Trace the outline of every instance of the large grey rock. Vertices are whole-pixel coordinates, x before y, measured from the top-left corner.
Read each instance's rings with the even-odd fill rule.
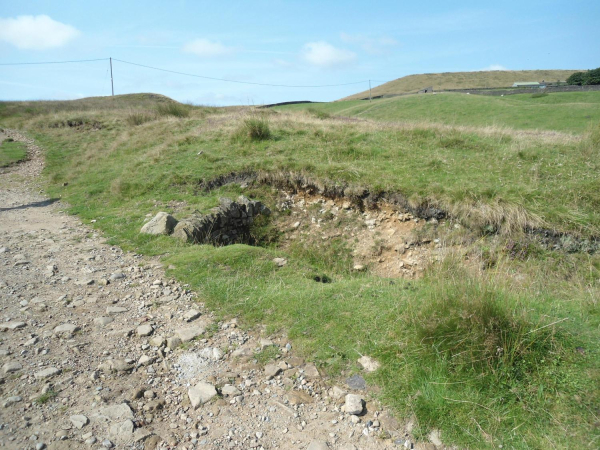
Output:
[[[57,334],[71,334],[79,330],[81,328],[73,324],[67,323],[58,326],[54,328],[54,333]]]
[[[265,375],[268,381],[269,380],[270,380],[281,372],[281,368],[279,367],[275,364],[269,364],[265,366]]]
[[[362,397],[358,395],[354,394],[348,394],[345,399],[344,410],[346,413],[354,415],[360,415],[363,411],[364,407],[363,405],[364,401]]]
[[[362,390],[366,389],[366,382],[364,378],[362,376],[358,375],[353,375],[346,380],[346,384],[347,384],[349,388],[357,390]]]
[[[122,441],[128,440],[132,437],[134,430],[134,423],[129,419],[112,425],[109,431],[110,435],[117,440]]]
[[[201,335],[205,332],[205,327],[198,325],[196,326],[190,327],[182,329],[176,330],[175,332],[177,336],[183,342],[187,342],[192,340]]]
[[[320,441],[312,441],[308,447],[307,446],[307,450],[329,450],[327,443]]]
[[[98,365],[98,369],[102,371],[107,373],[112,372],[128,372],[133,370],[134,366],[123,359],[118,359],[114,360],[110,359]]]
[[[22,369],[22,365],[19,363],[15,361],[11,361],[4,364],[2,370],[5,375],[9,373],[10,373],[18,371]]]
[[[99,327],[103,327],[113,322],[114,320],[113,318],[109,317],[99,317],[93,319],[94,325],[95,325]]]
[[[78,429],[82,429],[83,427],[89,423],[89,420],[86,416],[82,415],[74,415],[69,418],[72,424]]]
[[[111,315],[118,314],[122,313],[127,312],[127,308],[115,306],[110,306],[106,308],[106,313]]]
[[[320,378],[320,374],[319,374],[318,370],[314,364],[307,364],[303,369],[305,377],[309,378],[310,379]]]
[[[37,379],[45,379],[57,375],[61,373],[61,370],[57,368],[51,367],[44,369],[35,373],[34,376]]]
[[[25,322],[17,321],[8,321],[10,322],[6,322],[0,323],[0,331],[4,331],[13,330],[25,327],[26,323]]]
[[[174,217],[169,214],[165,212],[160,212],[142,227],[140,232],[145,234],[158,235],[168,235],[172,233],[174,229],[178,222]]]
[[[14,404],[22,401],[22,397],[20,396],[13,396],[9,397],[4,401],[3,406],[6,408],[11,406]]]
[[[110,420],[114,421],[128,419],[133,419],[134,417],[133,413],[130,407],[125,403],[121,403],[123,404],[112,405],[101,409],[98,415],[99,418],[106,420]]]
[[[205,382],[199,382],[188,390],[188,395],[192,406],[195,410],[199,406],[204,404],[209,401],[217,395],[217,391],[213,385]]]
[[[226,384],[222,387],[221,392],[223,396],[226,396],[234,397],[236,396],[241,395],[241,391],[240,391],[234,386],[230,384]]]
[[[145,324],[139,326],[136,331],[138,336],[143,337],[148,336],[152,334],[154,330],[150,324]]]

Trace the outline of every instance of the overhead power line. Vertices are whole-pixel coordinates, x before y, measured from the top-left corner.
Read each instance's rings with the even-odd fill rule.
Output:
[[[6,66],[29,65],[35,65],[56,64],[79,63],[99,61],[108,61],[110,58],[100,58],[98,59],[77,60],[61,61],[56,61],[36,62],[32,62],[10,63],[0,63],[1,66]]]
[[[225,82],[250,85],[274,87],[297,88],[321,88],[345,86],[369,83],[369,90],[371,81],[384,83],[387,81],[375,80],[365,80],[347,83],[315,85],[296,85],[242,81],[196,74],[189,73],[166,69],[114,58],[99,58],[95,59],[72,60],[60,61],[27,62],[9,63],[0,63],[0,66],[42,65],[60,64],[81,63],[104,61],[109,61],[111,64],[111,83],[112,81],[112,61],[117,61],[126,64],[163,72],[198,78],[202,79]],[[114,96],[114,88],[113,93]]]
[[[369,81],[367,80],[359,81],[355,82],[338,84],[316,85],[291,85],[279,84],[263,83],[242,81],[219,78],[176,71],[154,67],[113,58],[113,61],[117,61],[123,63],[146,68],[159,71],[193,77],[211,80],[218,81],[242,84],[276,87],[303,88],[314,88],[331,87],[352,85],[366,83]]]

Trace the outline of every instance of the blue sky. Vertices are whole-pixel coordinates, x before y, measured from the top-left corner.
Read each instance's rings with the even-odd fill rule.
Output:
[[[600,66],[600,0],[577,1],[431,1],[427,2],[385,1],[278,1],[274,0],[232,1],[106,1],[98,2],[64,1],[0,1],[0,63],[7,63],[112,58],[182,72],[254,83],[297,85],[324,85],[362,82],[354,85],[320,88],[288,88],[219,82],[151,70],[118,62],[113,62],[115,93],[157,92],[178,100],[211,105],[256,104],[294,100],[334,100],[368,88],[368,79],[374,80],[373,85],[410,74],[491,69],[588,69]],[[0,99],[67,99],[111,94],[107,60],[76,64],[0,66]]]

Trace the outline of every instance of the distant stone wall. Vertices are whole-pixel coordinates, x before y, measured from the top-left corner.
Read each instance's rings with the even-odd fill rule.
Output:
[[[270,215],[270,210],[260,202],[251,200],[241,195],[236,201],[226,198],[221,198],[219,207],[213,208],[209,214],[197,214],[177,223],[173,231],[172,236],[191,243],[209,243],[219,245],[226,245],[238,242],[246,242],[250,236],[250,227],[257,215]]]
[[[554,86],[550,85],[543,89],[536,87],[508,88],[496,87],[498,88],[484,88],[462,89],[455,89],[433,90],[426,93],[421,91],[415,92],[396,94],[390,94],[375,96],[371,99],[391,98],[394,97],[419,94],[429,95],[431,93],[453,92],[460,93],[467,93],[475,95],[502,96],[507,95],[540,93],[544,92],[548,93],[557,92],[579,92],[600,91],[600,85],[574,86],[576,85],[558,86]],[[360,100],[370,100],[366,97]]]
[[[557,92],[579,92],[600,91],[600,85],[591,85],[587,86],[548,86],[542,90],[538,87],[507,89],[468,89],[437,91],[438,92],[452,92],[467,93],[475,95],[482,95],[497,96],[521,94],[550,93]]]

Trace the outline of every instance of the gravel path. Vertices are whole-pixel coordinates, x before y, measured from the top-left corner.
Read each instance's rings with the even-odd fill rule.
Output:
[[[331,386],[315,367],[294,356],[284,336],[263,336],[260,331],[243,331],[234,320],[216,323],[211,313],[195,300],[195,294],[165,275],[160,260],[145,258],[105,244],[101,235],[62,211],[64,203],[45,197],[37,183],[43,164],[40,149],[19,134],[5,130],[6,135],[29,143],[30,160],[0,173],[0,448],[15,449],[147,448],[208,449],[331,449],[436,448],[432,443],[413,445],[405,429],[369,398],[368,390],[353,390],[345,383]],[[269,346],[280,346],[281,357],[264,367],[256,362],[255,353]]]

